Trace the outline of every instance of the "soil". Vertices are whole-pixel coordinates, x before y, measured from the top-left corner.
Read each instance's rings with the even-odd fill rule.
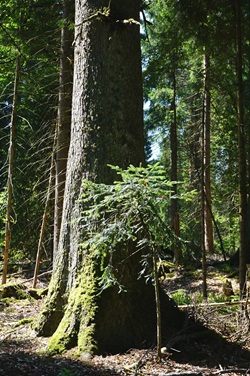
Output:
[[[250,346],[249,329],[250,323],[247,310],[243,311],[237,305],[223,306],[199,306],[202,288],[201,275],[201,270],[197,269],[194,273],[182,270],[165,276],[162,284],[168,293],[181,289],[191,297],[191,306],[184,309],[187,313],[187,321],[183,330],[172,338],[164,339],[162,359],[158,361],[155,347],[141,350],[137,349],[130,349],[127,353],[114,355],[106,354],[88,359],[76,357],[76,349],[72,349],[65,354],[52,357],[46,356],[46,349],[48,338],[38,338],[32,328],[31,320],[35,318],[41,307],[44,298],[36,299],[23,296],[22,300],[15,297],[0,299],[0,375],[14,376],[76,376],[87,375],[91,376],[120,375],[134,375],[145,376],[156,375],[160,376],[193,375],[250,375]],[[237,293],[238,284],[237,278],[225,271],[218,271],[218,267],[210,266],[208,272],[207,285],[208,283],[209,300],[232,300],[238,298],[233,295],[229,297],[224,296],[223,287],[226,279],[230,279],[234,292]],[[22,275],[10,276],[10,283],[21,283],[27,287],[31,287],[31,281]],[[38,279],[37,289],[44,289],[49,283],[45,276]]]

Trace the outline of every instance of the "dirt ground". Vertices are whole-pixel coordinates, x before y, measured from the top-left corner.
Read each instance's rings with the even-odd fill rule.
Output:
[[[181,289],[188,293],[192,298],[191,302],[193,306],[187,310],[187,320],[186,327],[173,338],[165,340],[164,346],[168,348],[160,361],[157,360],[155,348],[140,350],[131,348],[126,354],[95,356],[91,359],[76,358],[75,348],[65,354],[52,357],[46,356],[47,338],[37,338],[31,326],[31,321],[39,311],[44,299],[25,299],[17,300],[13,298],[0,300],[0,375],[11,376],[76,376],[87,375],[91,376],[120,375],[130,375],[147,376],[154,375],[163,376],[167,375],[172,376],[181,375],[185,376],[200,375],[250,375],[250,354],[249,319],[247,315],[242,313],[238,306],[199,306],[197,299],[202,289],[202,285],[200,272],[198,269],[195,273],[179,272],[164,280],[163,284],[168,294]],[[223,296],[223,285],[228,274],[224,272],[218,273],[216,269],[211,267],[208,274],[208,288],[209,296]],[[21,282],[30,288],[31,282],[17,276],[10,282]],[[42,289],[47,286],[48,280],[39,279],[37,288]],[[237,278],[230,278],[234,292],[238,287]]]

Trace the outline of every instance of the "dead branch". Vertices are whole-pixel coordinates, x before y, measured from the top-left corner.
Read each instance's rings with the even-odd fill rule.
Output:
[[[249,301],[245,300],[241,300],[239,301],[235,301],[221,302],[215,303],[217,302],[209,303],[200,303],[196,304],[180,305],[177,307],[180,309],[184,309],[200,307],[212,307],[229,306],[239,305],[243,304],[246,305],[250,303]]]
[[[197,371],[186,371],[184,372],[173,372],[162,374],[162,376],[202,376],[202,373]]]
[[[50,271],[47,271],[38,275],[37,278],[39,278],[46,275],[51,274],[52,274],[52,270],[48,270]],[[26,280],[21,283],[25,283],[24,284],[33,280],[35,278],[33,277],[31,278]]]
[[[250,369],[223,369],[225,370],[220,370],[212,374],[213,375],[218,375],[228,373],[241,373],[247,375],[249,370]]]

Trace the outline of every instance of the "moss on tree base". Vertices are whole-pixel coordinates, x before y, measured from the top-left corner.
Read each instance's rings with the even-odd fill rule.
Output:
[[[77,280],[69,295],[67,307],[62,319],[57,329],[52,336],[48,344],[48,349],[50,353],[61,353],[70,348],[71,348],[77,345],[79,353],[93,353],[96,346],[94,339],[94,319],[96,310],[95,293],[95,281],[93,267],[93,263],[87,255],[85,255],[81,270]]]
[[[123,352],[132,347],[141,348],[149,347],[156,344],[156,314],[154,290],[152,285],[147,285],[143,279],[138,280],[131,272],[131,258],[120,272],[127,280],[127,292],[118,293],[116,287],[110,287],[100,295],[97,290],[98,279],[95,274],[95,262],[90,256],[85,254],[74,286],[70,291],[65,311],[57,328],[48,343],[48,350],[51,354],[60,353],[77,346],[79,354],[84,356],[95,353],[112,353]],[[168,338],[183,325],[184,314],[178,310],[174,303],[162,290],[161,293],[162,321],[163,338]],[[47,327],[51,324],[52,316],[44,309],[42,320],[47,319]],[[48,310],[48,305],[44,307]]]

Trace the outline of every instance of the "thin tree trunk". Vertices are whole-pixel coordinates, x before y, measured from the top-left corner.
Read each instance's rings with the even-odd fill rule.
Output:
[[[247,180],[246,176],[247,171],[246,164],[245,128],[244,123],[243,91],[242,52],[242,42],[241,19],[241,0],[235,0],[236,24],[236,68],[237,90],[237,107],[238,129],[238,142],[239,174],[240,196],[240,236],[239,277],[239,281],[241,297],[245,296],[246,290],[246,274],[247,268],[246,264],[247,248]]]
[[[204,175],[204,183],[203,187],[204,191],[204,243],[206,253],[211,253],[214,251],[213,230],[212,222],[211,201],[211,189],[210,166],[210,161],[211,125],[211,118],[210,114],[211,110],[211,98],[209,88],[210,58],[205,52],[204,59],[204,92],[203,115],[203,125],[204,129],[203,136],[204,137],[203,144],[204,149],[203,160],[204,167],[203,171]]]
[[[152,251],[153,265],[153,269],[154,287],[155,295],[156,313],[157,333],[157,354],[159,359],[161,358],[162,338],[162,329],[161,312],[160,291],[158,276],[157,263],[156,251],[154,248]]]
[[[245,119],[246,123],[247,141],[246,152],[247,150],[248,169],[247,174],[248,172],[248,193],[247,198],[248,202],[247,219],[247,244],[250,244],[250,110],[248,106],[248,116],[246,113]],[[247,15],[245,15],[246,19],[246,22],[250,23],[250,0],[248,0],[248,6],[247,11],[248,9]],[[247,265],[250,261],[250,248],[248,248],[247,251],[246,260],[247,258]],[[248,84],[248,94],[250,91],[250,73],[248,68],[248,80],[247,78]],[[248,47],[247,58],[248,62],[250,62],[250,50]],[[247,39],[250,40],[250,30],[248,27],[248,32],[246,36]]]
[[[59,104],[58,102],[57,140],[55,160],[55,200],[54,223],[53,264],[54,265],[57,252],[61,223],[63,207],[65,185],[66,173],[66,169],[70,139],[71,115],[72,98],[73,78],[73,47],[72,47],[74,35],[73,31],[70,27],[70,22],[72,22],[74,17],[74,2],[71,0],[64,0],[63,7],[63,21],[64,23],[61,32],[61,46],[60,69]]]
[[[14,85],[14,89],[11,120],[10,134],[9,157],[8,181],[7,186],[7,210],[6,214],[5,237],[5,245],[3,267],[2,280],[2,284],[5,284],[7,279],[8,262],[9,252],[11,237],[11,214],[12,206],[13,184],[13,179],[14,157],[14,148],[15,134],[17,122],[17,113],[18,91],[18,87],[20,71],[20,57],[18,56],[16,60],[16,65]]]
[[[207,262],[206,260],[207,256],[205,244],[205,214],[204,216],[205,210],[205,204],[204,206],[205,200],[205,193],[203,189],[202,191],[202,199],[201,197],[202,203],[202,279],[203,283],[202,287],[203,295],[203,299],[206,300],[208,295],[207,292]],[[204,176],[203,173],[202,176]]]
[[[191,189],[195,189],[198,193],[202,191],[202,177],[201,173],[202,169],[202,123],[201,119],[200,112],[196,107],[200,108],[200,97],[198,92],[192,96],[191,103],[191,119],[190,124],[188,130],[189,145],[190,163],[190,181]],[[190,209],[192,212],[195,218],[191,236],[192,240],[191,239],[193,249],[197,249],[200,258],[201,243],[202,217],[202,208],[199,202],[194,202]],[[200,195],[199,197],[200,201],[202,198]]]
[[[170,169],[171,169],[170,173],[171,181],[178,181],[178,148],[177,125],[176,101],[176,80],[175,71],[172,72],[173,88],[173,97],[172,101],[171,110],[173,113],[173,118],[170,125],[170,146],[171,152]],[[178,200],[176,197],[171,200],[171,218],[172,226],[176,235],[179,237],[180,235],[179,219],[178,208]],[[181,264],[182,260],[182,253],[181,248],[174,244],[174,260],[176,264]],[[173,184],[173,194],[177,197],[177,184]]]
[[[51,163],[49,173],[49,179],[47,192],[46,197],[44,212],[42,221],[39,239],[37,253],[36,257],[36,261],[33,280],[33,288],[36,288],[37,281],[40,265],[40,259],[41,253],[44,237],[46,226],[48,213],[49,209],[50,199],[52,191],[53,178],[54,174],[53,169],[54,171],[54,162],[55,146],[57,138],[57,130],[55,133],[53,146],[51,159]]]
[[[207,255],[206,242],[206,217],[205,213],[206,207],[206,202],[205,179],[205,162],[204,164],[206,151],[205,148],[205,135],[206,131],[205,120],[205,99],[204,97],[203,105],[202,128],[202,135],[201,140],[202,138],[201,152],[202,156],[201,173],[201,212],[202,222],[201,220],[202,232],[201,230],[202,236],[201,242],[202,250],[202,273],[203,287],[202,285],[203,293],[203,299],[206,300],[208,295],[207,294],[207,270],[206,259]],[[204,92],[205,94],[205,89]]]
[[[210,209],[211,216],[216,232],[219,239],[221,251],[225,262],[226,260],[227,262],[226,254],[223,243],[222,237],[220,233],[219,227],[216,221],[211,208],[207,199],[205,195],[204,199],[206,200],[206,204],[207,204],[209,211]]]

